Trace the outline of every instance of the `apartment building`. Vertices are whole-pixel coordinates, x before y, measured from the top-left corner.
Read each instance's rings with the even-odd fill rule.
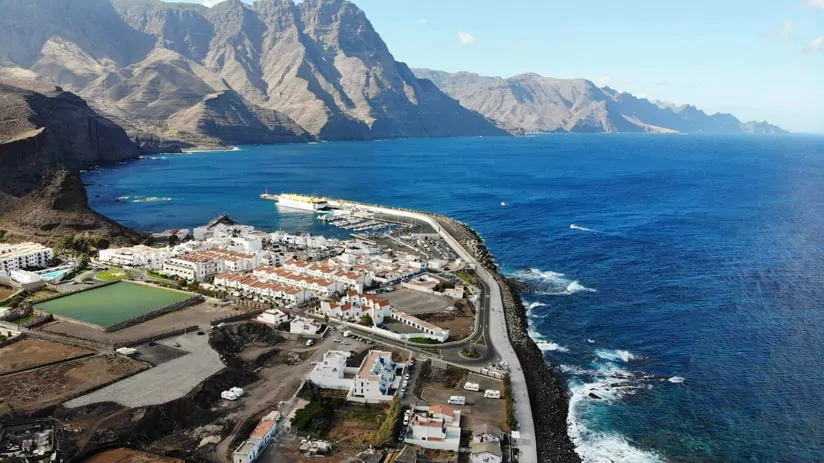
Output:
[[[392,354],[389,352],[372,350],[363,360],[354,379],[354,383],[347,400],[370,402],[391,401],[394,396],[389,391],[396,386],[395,381],[398,366],[392,359]]]
[[[28,242],[17,244],[0,244],[0,273],[8,274],[14,270],[29,268],[42,268],[47,267],[49,263],[54,257],[54,252],[52,248],[49,248],[37,243]]]

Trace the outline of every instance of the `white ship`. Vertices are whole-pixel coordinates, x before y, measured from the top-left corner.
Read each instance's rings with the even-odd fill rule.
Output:
[[[296,194],[287,193],[276,195],[266,193],[259,196],[263,199],[275,200],[279,206],[300,210],[315,212],[325,210],[330,208],[326,199]]]

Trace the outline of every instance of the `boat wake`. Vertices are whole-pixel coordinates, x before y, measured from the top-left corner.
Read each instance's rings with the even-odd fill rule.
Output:
[[[567,278],[565,274],[549,271],[543,271],[534,268],[524,271],[516,272],[513,276],[517,279],[525,281],[531,284],[535,287],[535,293],[552,296],[567,296],[582,292],[598,292],[594,289],[581,285],[579,281]]]

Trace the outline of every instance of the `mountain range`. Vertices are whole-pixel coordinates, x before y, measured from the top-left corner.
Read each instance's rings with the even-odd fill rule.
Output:
[[[776,132],[781,130],[768,124],[742,123],[728,114],[707,115],[692,106],[668,108],[582,80],[559,80],[528,74],[506,79],[412,69],[395,59],[362,10],[347,0],[259,0],[250,5],[239,0],[226,0],[210,8],[198,4],[166,3],[155,0],[0,0],[0,78],[38,79],[84,97],[94,109],[126,129],[144,152],[202,146],[408,137],[502,135],[527,132]]]
[[[633,132],[662,133],[782,133],[786,131],[765,122],[742,122],[730,114],[708,114],[691,105],[678,106],[636,97],[628,93],[616,91],[607,87],[601,88],[587,79],[559,79],[544,77],[533,73],[518,75],[510,78],[488,77],[466,72],[450,73],[425,69],[413,69],[416,75],[431,81],[466,107],[496,121],[500,127],[511,132]]]

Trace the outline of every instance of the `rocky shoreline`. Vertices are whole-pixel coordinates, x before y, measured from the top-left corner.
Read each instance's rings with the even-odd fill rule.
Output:
[[[562,378],[547,364],[542,352],[528,334],[528,320],[527,313],[516,287],[512,282],[499,274],[497,264],[478,234],[468,226],[449,217],[431,215],[481,263],[493,274],[501,289],[509,338],[523,369],[529,392],[536,437],[538,457],[539,461],[577,463],[581,461],[568,434],[567,423],[569,400]]]

